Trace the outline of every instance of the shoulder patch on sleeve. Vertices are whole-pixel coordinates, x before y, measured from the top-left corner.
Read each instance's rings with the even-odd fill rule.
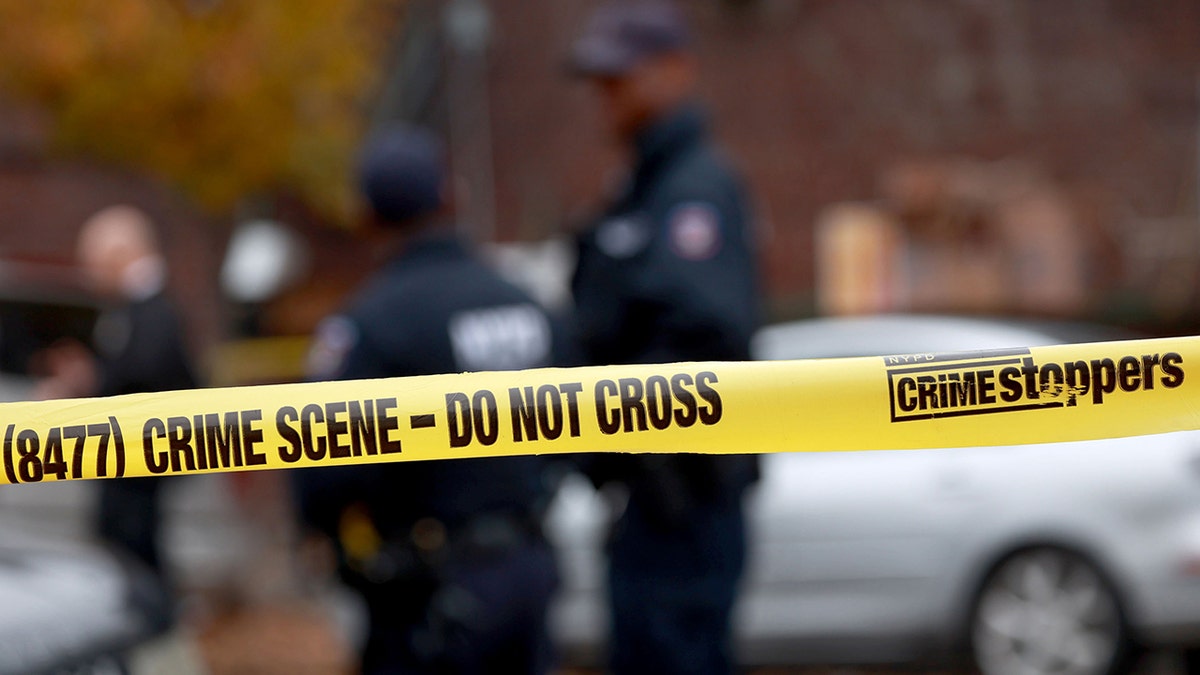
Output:
[[[704,202],[688,202],[675,207],[669,214],[667,220],[667,239],[671,250],[679,257],[686,260],[700,261],[712,258],[719,252],[723,245],[723,235],[718,211],[711,204]]]
[[[343,368],[346,358],[359,341],[360,335],[357,325],[350,319],[344,316],[333,316],[323,320],[317,327],[312,345],[307,356],[307,370],[310,377],[317,379],[328,379],[336,377]]]

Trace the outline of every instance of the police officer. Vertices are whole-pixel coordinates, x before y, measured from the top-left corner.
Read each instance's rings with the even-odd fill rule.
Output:
[[[758,322],[756,276],[745,194],[740,182],[708,140],[703,112],[693,99],[696,70],[685,22],[675,6],[664,2],[621,2],[599,6],[571,52],[573,70],[594,84],[609,131],[633,152],[634,164],[626,184],[597,221],[579,237],[578,264],[573,283],[582,348],[592,364],[647,363],[693,360],[739,360],[749,358],[749,342]],[[599,486],[612,482],[627,485],[630,496],[610,541],[610,593],[613,615],[611,666],[616,673],[730,673],[730,616],[746,553],[741,494],[757,477],[757,460],[746,456],[719,457],[681,454],[673,456],[599,456],[587,458],[585,470]]]
[[[337,543],[343,578],[364,596],[370,625],[361,663],[363,673],[543,673],[549,665],[544,613],[557,579],[552,553],[542,536],[538,517],[544,496],[538,459],[530,457],[456,460],[299,471],[294,474],[302,519]],[[325,321],[319,329],[311,367],[326,380],[408,376],[479,370],[516,369],[548,365],[553,332],[546,316],[530,298],[477,261],[452,234],[444,208],[445,179],[441,146],[428,132],[397,127],[374,136],[365,148],[360,167],[361,187],[370,206],[375,229],[398,249],[391,261],[357,293],[343,312]]]

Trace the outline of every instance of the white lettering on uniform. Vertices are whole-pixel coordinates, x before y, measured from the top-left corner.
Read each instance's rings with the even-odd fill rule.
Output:
[[[542,311],[529,303],[460,312],[449,319],[449,334],[458,368],[467,371],[500,370],[515,370],[549,365],[551,350],[551,333],[549,324]]]

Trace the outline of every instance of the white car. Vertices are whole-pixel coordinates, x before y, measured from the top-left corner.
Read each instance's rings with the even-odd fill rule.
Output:
[[[751,558],[735,621],[740,660],[747,664],[906,663],[967,651],[984,673],[1104,673],[1119,669],[1140,646],[1200,647],[1200,432],[1188,432],[1136,438],[1041,445],[940,450],[776,454],[763,457],[763,477],[750,496]],[[885,316],[803,321],[766,328],[756,337],[755,356],[764,359],[796,359],[1013,348],[1113,338],[1094,329],[1051,324],[1031,325],[948,317]],[[550,623],[569,659],[594,660],[601,654],[607,631],[601,542],[607,516],[599,497],[582,478],[566,481],[550,513],[548,529],[561,554],[564,589]]]
[[[0,675],[25,675],[37,673],[127,673],[132,654],[160,634],[170,622],[166,598],[147,572],[125,564],[98,548],[77,544],[28,539],[7,531],[0,549],[0,653]]]

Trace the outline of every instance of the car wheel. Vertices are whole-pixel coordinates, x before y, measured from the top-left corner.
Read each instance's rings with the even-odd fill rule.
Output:
[[[1005,560],[990,574],[982,586],[971,616],[971,647],[977,665],[984,675],[1101,675],[1122,671],[1130,651],[1128,632],[1116,594],[1098,570],[1082,556],[1062,549],[1043,547],[1018,552]]]

